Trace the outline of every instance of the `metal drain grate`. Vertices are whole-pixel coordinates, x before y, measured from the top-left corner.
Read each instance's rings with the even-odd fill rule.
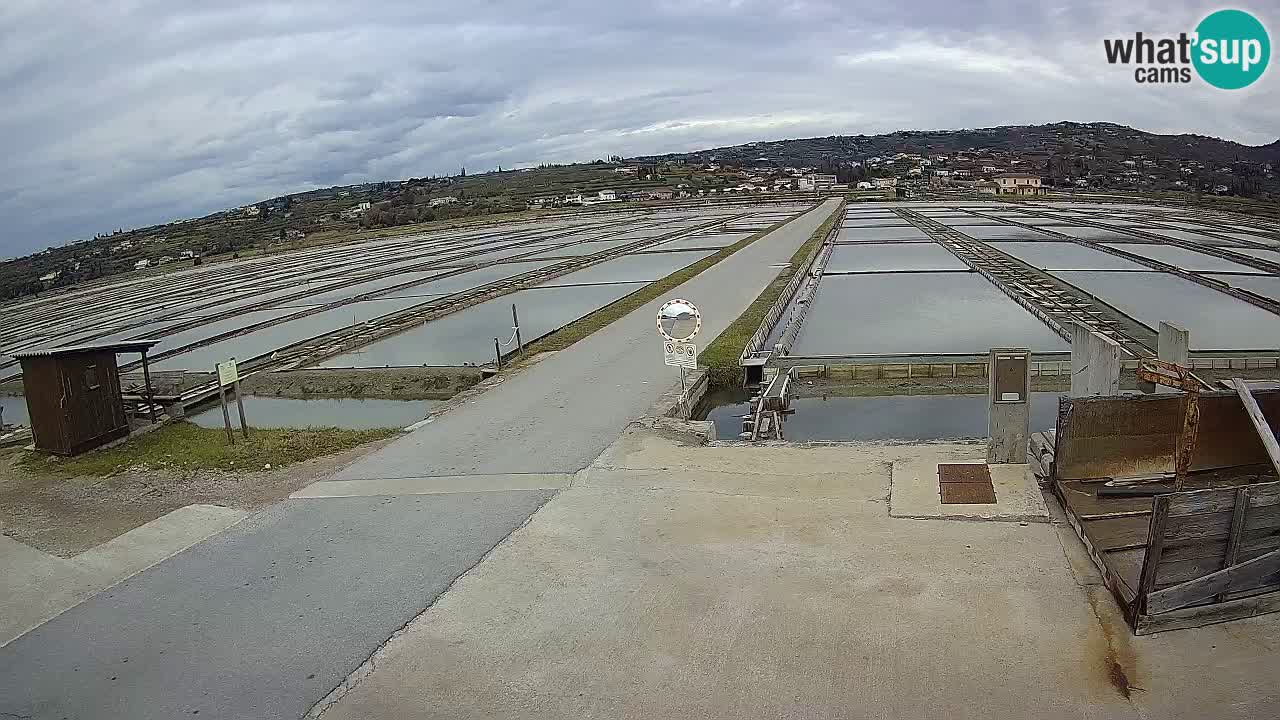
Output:
[[[997,501],[987,464],[938,464],[939,485],[942,504],[993,504]]]

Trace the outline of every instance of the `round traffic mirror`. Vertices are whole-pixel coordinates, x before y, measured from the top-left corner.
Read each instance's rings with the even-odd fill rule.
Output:
[[[658,329],[663,336],[674,341],[686,341],[696,335],[700,329],[700,314],[696,306],[685,300],[676,299],[669,301],[663,305],[658,314]]]

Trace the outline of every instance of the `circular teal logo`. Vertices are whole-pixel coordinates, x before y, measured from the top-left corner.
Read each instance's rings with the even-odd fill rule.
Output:
[[[1196,28],[1197,39],[1192,59],[1197,72],[1207,83],[1221,89],[1239,89],[1250,85],[1262,75],[1268,64],[1271,52],[1268,34],[1262,23],[1249,13],[1240,10],[1228,9],[1214,12],[1203,19]]]

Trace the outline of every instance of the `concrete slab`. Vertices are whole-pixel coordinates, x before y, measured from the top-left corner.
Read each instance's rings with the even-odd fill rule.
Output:
[[[247,516],[245,511],[210,505],[191,505],[171,512],[70,559],[50,555],[6,537],[0,536],[0,647],[92,596],[235,524]]]
[[[429,477],[387,478],[360,480],[327,480],[314,483],[292,494],[290,498],[323,498],[377,496],[392,496],[468,492],[489,492],[515,490],[556,490],[568,487],[574,478],[573,474],[518,473],[514,474],[437,476]]]
[[[334,720],[393,718],[939,717],[956,718],[1249,718],[1275,715],[1273,656],[1280,619],[1258,618],[1240,635],[1220,626],[1140,638],[1129,637],[1108,596],[1074,576],[1057,525],[990,522],[939,522],[891,518],[885,508],[892,466],[917,452],[911,446],[880,444],[809,447],[690,447],[659,436],[630,432],[593,466],[396,636],[310,716]],[[973,446],[928,447],[929,454],[972,455]],[[801,478],[811,472],[827,478],[807,487]],[[1231,675],[1212,670],[1217,660]]]
[[[942,504],[937,469],[938,463],[983,464],[985,460],[972,456],[964,457],[964,451],[956,452],[952,445],[921,445],[917,456],[893,462],[891,474],[890,515],[898,518],[988,520],[1026,522],[1048,522],[1049,516],[1043,496],[1027,464],[989,465],[996,501],[992,504]]]

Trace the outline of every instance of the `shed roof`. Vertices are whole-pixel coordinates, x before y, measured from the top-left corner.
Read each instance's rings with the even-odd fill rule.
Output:
[[[57,356],[91,352],[140,352],[148,350],[159,342],[159,340],[129,340],[105,343],[56,346],[48,346],[28,349],[11,353],[12,357],[20,359],[24,358]]]

